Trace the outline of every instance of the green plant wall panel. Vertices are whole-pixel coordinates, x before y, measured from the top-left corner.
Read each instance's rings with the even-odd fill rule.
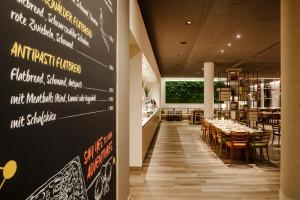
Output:
[[[202,81],[166,81],[166,91],[166,103],[204,103],[204,82]],[[215,103],[218,103],[218,97],[217,88],[219,87],[220,83],[221,82],[215,82],[214,85],[214,91],[215,89],[214,95],[214,99]]]

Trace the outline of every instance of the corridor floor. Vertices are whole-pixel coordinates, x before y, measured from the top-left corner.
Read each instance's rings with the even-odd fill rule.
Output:
[[[201,138],[201,130],[199,125],[191,125],[186,122],[162,122],[159,131],[150,148],[147,156],[145,160],[142,172],[134,171],[130,171],[130,192],[131,200],[144,199],[150,200],[167,199],[201,199],[208,200],[212,199],[219,200],[234,200],[253,199],[257,200],[270,199],[278,199],[279,181],[279,175],[280,171],[279,167],[273,164],[266,163],[259,166],[254,165],[238,164],[230,167],[222,162],[205,142]]]

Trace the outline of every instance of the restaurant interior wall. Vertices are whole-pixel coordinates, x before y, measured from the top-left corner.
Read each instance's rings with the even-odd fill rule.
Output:
[[[130,76],[129,83],[130,81],[129,88],[130,86],[129,93],[129,106],[130,112],[129,119],[130,141],[130,145],[129,149],[130,151],[130,166],[137,167],[142,165],[142,142],[141,144],[142,138],[142,123],[141,119],[142,107],[142,85],[141,87],[142,81],[142,54],[143,53],[139,52],[130,58]]]
[[[130,12],[129,13],[129,25],[130,31],[135,39],[136,42],[138,46],[141,50],[149,63],[154,73],[158,80],[160,80],[161,76],[158,67],[149,38],[147,32],[142,16],[137,0],[130,0],[129,2],[130,7],[129,8]]]
[[[129,113],[130,134],[129,138],[130,142],[129,165],[132,168],[141,168],[143,160],[142,155],[142,110],[142,106],[143,92],[142,88],[143,70],[143,57],[145,57],[153,75],[157,81],[154,81],[151,87],[151,91],[150,96],[156,100],[159,105],[160,95],[160,88],[161,76],[157,64],[147,32],[145,26],[138,4],[136,0],[129,0],[129,32],[130,37],[129,41],[130,45],[130,75],[129,73],[130,81],[129,95],[130,100]]]

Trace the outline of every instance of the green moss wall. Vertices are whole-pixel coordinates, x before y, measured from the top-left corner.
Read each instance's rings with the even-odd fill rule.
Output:
[[[166,103],[200,103],[200,104],[204,103],[204,82],[202,81],[166,81]],[[219,82],[215,82],[214,85],[215,92],[214,95],[214,99],[215,103],[218,103],[218,96],[217,89],[219,85]]]

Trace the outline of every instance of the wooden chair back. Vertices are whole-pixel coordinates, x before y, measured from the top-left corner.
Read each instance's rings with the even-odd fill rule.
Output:
[[[273,124],[272,127],[273,135],[277,135],[280,136],[281,129],[280,125],[276,124]]]
[[[231,138],[232,146],[240,145],[239,146],[242,144],[247,145],[249,141],[250,137],[249,132],[233,132],[235,131],[231,132],[230,136]]]
[[[221,134],[223,134],[221,129],[217,128],[216,129],[217,137],[221,139],[223,138],[223,135]]]
[[[257,132],[253,134],[252,138],[252,142],[256,143],[254,142],[264,143],[268,144],[270,139],[270,132],[268,131],[264,131],[262,132]]]

